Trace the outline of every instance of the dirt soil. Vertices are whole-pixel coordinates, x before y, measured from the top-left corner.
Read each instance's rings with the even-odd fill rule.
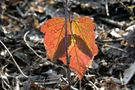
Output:
[[[65,6],[64,0],[0,0],[0,90],[68,90],[69,86],[69,83],[67,79],[67,67],[63,63],[58,60],[54,62],[50,62],[50,60],[46,54],[47,52],[44,47],[43,42],[43,38],[44,36],[40,29],[44,22],[54,17],[65,17]],[[99,48],[99,52],[97,56],[93,59],[92,67],[87,69],[86,73],[81,81],[76,78],[74,73],[70,71],[71,77],[70,86],[70,90],[135,90],[135,74],[134,76],[135,68],[135,15],[135,0],[69,0],[68,9],[71,15],[86,16],[93,17],[96,25],[95,34],[96,32],[96,42]]]

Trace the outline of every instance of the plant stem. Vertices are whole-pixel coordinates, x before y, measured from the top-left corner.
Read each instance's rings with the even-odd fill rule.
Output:
[[[67,74],[69,85],[69,90],[70,90],[70,73],[69,66],[70,62],[68,52],[68,39],[67,41],[68,37],[68,30],[67,32],[68,28],[67,30],[68,26],[67,28],[68,16],[68,0],[65,0],[65,40],[66,54],[66,58],[67,70]]]

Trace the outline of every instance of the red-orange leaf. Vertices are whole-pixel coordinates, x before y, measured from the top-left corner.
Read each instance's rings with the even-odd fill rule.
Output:
[[[41,32],[45,33],[44,38],[44,44],[47,51],[47,53],[48,57],[52,60],[56,60],[61,56],[63,55],[65,51],[64,38],[65,33],[64,24],[64,18],[53,18],[49,20],[41,27]],[[71,41],[69,40],[68,40],[69,42]],[[69,29],[68,31],[70,31]],[[68,24],[69,26],[69,23]]]
[[[81,79],[85,72],[88,66],[91,64],[93,57],[92,53],[86,45],[86,43],[79,37],[75,35],[74,34],[74,38],[76,38],[71,40],[71,44],[68,49],[68,51],[70,59],[70,65],[69,65],[72,70],[76,73],[79,78],[80,79]],[[66,57],[64,56],[60,58],[64,63],[65,65],[66,63]],[[81,47],[82,49],[82,50],[80,49]]]
[[[93,23],[93,19],[89,17],[85,16],[87,17],[81,17],[75,18],[75,19],[72,24],[72,28],[76,35],[80,36],[81,38],[81,40],[82,38],[88,47],[92,52],[92,53],[94,56],[97,55],[98,51],[97,45],[95,43],[95,32],[94,34],[95,24]],[[85,48],[83,47],[79,48],[81,49]]]
[[[75,17],[77,18],[73,19],[71,24],[70,23],[68,20],[67,24],[68,36],[67,40],[68,44],[68,52],[70,59],[70,65],[69,65],[71,69],[75,72],[80,79],[82,78],[87,68],[91,63],[94,56],[98,53],[98,49],[95,43],[95,33],[94,35],[95,24],[93,23],[93,19],[92,19],[89,17]],[[45,32],[44,39],[44,44],[47,51],[47,53],[48,57],[52,60],[55,60],[60,59],[65,65],[66,63],[65,46],[65,29],[64,27],[65,23],[64,18],[58,17],[57,18],[53,18],[49,20],[41,27],[41,30],[44,34]],[[70,27],[71,27],[73,28],[71,29]],[[71,26],[69,25],[73,25]]]

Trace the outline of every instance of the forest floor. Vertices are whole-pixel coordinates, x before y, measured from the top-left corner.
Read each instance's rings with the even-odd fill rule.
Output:
[[[66,74],[66,68],[61,62],[57,61],[52,63],[46,55],[46,51],[43,44],[43,33],[40,32],[40,28],[46,20],[55,17],[65,17],[64,10],[64,5],[63,0],[1,0],[0,3],[0,79],[0,90],[67,90],[68,84]],[[135,22],[135,1],[133,0],[100,0],[70,0],[69,7],[69,11],[74,14],[81,16],[88,16],[93,17],[96,25],[95,34],[96,32],[96,42],[100,51],[93,61],[92,68],[89,68],[81,81],[73,78],[70,83],[71,83],[71,90],[135,90],[135,74],[134,76],[135,68]],[[74,77],[74,73],[72,76]]]

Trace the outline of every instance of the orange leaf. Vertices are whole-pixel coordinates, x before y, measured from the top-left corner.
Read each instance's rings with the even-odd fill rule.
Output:
[[[44,37],[44,41],[45,49],[47,50],[47,54],[50,59],[52,60],[56,60],[61,56],[63,55],[65,51],[64,38],[65,34],[64,23],[64,18],[59,18],[60,17],[56,18],[53,18],[47,21],[41,28],[41,32],[45,33]],[[70,40],[68,40],[69,42],[70,44]],[[69,29],[68,31],[70,31]]]
[[[95,36],[94,32],[95,26],[92,19],[89,17],[77,17],[72,20],[72,25],[68,20],[67,25],[68,35],[67,39],[68,45],[68,54],[70,58],[70,69],[71,69],[76,73],[80,80],[82,78],[87,68],[91,63],[94,56],[98,53],[98,49],[95,43]],[[64,28],[65,23],[64,18],[56,17],[58,18],[53,18],[49,20],[41,27],[41,30],[44,34],[45,32],[44,39],[44,44],[47,51],[47,53],[48,57],[52,60],[55,60],[60,59],[65,65],[66,63],[65,46],[65,26]],[[70,27],[71,27],[73,28],[71,29]],[[73,26],[69,26],[71,25]]]
[[[92,53],[89,49],[84,41],[78,36],[74,35],[74,37],[75,39],[71,41],[71,45],[69,46],[68,51],[70,59],[70,65],[69,65],[72,70],[76,73],[80,80],[82,78],[88,66],[91,64],[93,57]],[[60,58],[64,63],[65,65],[66,63],[66,59],[65,54],[64,56]],[[79,49],[82,48],[82,50]]]
[[[72,24],[72,28],[76,35],[79,35],[81,38],[81,40],[82,38],[88,47],[92,52],[92,53],[94,56],[97,55],[98,51],[97,45],[95,43],[95,32],[94,34],[95,24],[93,23],[93,19],[87,16],[85,17],[81,17],[75,18],[75,19]],[[82,47],[79,49],[83,49],[84,47],[79,46]]]

